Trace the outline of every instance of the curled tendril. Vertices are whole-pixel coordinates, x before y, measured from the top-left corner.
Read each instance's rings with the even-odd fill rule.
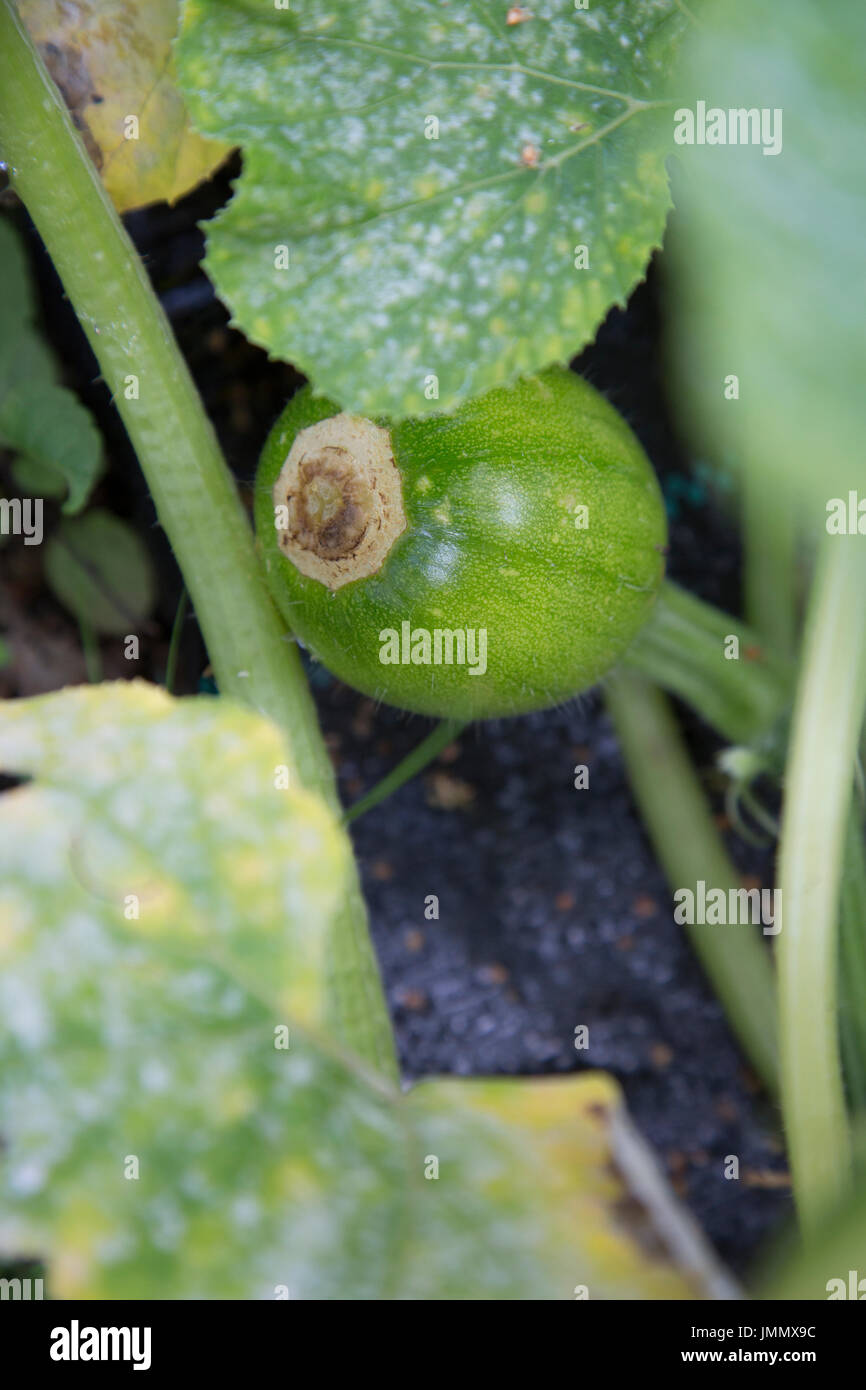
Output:
[[[765,755],[753,748],[733,747],[725,750],[718,757],[718,766],[730,778],[725,797],[725,807],[728,818],[740,836],[749,843],[760,848],[766,848],[779,837],[779,819],[765,806],[754,790],[754,784],[761,775],[773,775],[774,769]],[[745,811],[764,833],[758,833],[745,816]]]

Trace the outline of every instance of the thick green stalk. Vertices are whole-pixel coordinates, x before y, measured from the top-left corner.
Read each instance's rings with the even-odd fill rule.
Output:
[[[756,633],[738,620],[704,602],[667,580],[663,585],[651,617],[624,656],[624,664],[686,702],[723,736],[734,743],[750,743],[771,731],[787,710],[791,674],[786,666],[766,651]],[[728,637],[738,637],[739,655],[735,660],[725,656]]]
[[[633,673],[619,671],[609,679],[605,692],[635,796],[662,867],[672,888],[694,888],[698,881],[727,891],[741,887],[738,875],[725,850],[668,703],[658,690]],[[769,952],[749,925],[719,926],[697,924],[686,927],[691,943],[722,1003],[732,1027],[757,1072],[771,1091],[778,1087],[774,984]]]
[[[851,1144],[841,1075],[837,1019],[837,917],[840,901],[840,882],[857,744],[866,704],[866,640],[862,611],[866,580],[866,549],[859,537],[827,536],[823,540],[811,593],[786,773],[780,853],[780,879],[783,901],[783,927],[777,943],[783,1108],[795,1197],[804,1229],[811,1234],[820,1224],[829,1208],[843,1197],[850,1181]]]
[[[302,783],[321,792],[336,811],[340,810],[332,769],[297,653],[267,596],[248,521],[191,378],[144,269],[90,161],[64,104],[9,1],[0,0],[0,154],[38,229],[91,344],[133,444],[194,605],[221,693],[243,700],[277,722],[286,733]],[[393,1042],[359,888],[355,878],[335,932],[334,965],[339,1001],[334,1025],[340,1037],[372,1064],[395,1075]]]

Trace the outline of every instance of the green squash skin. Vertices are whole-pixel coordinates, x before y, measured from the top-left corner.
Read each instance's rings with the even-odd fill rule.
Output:
[[[255,522],[272,594],[286,621],[315,657],[344,682],[377,700],[426,715],[469,720],[520,714],[561,703],[594,685],[617,661],[647,619],[664,572],[666,517],[656,477],[636,438],[612,406],[586,382],[564,368],[553,368],[508,388],[497,388],[448,415],[390,425],[393,456],[400,473],[407,526],[376,573],[333,590],[300,572],[279,550],[271,491],[298,431],[339,412],[337,407],[304,387],[280,415],[264,447],[256,480]],[[471,675],[469,665],[382,664],[380,632],[408,621],[414,629],[487,629],[487,673]],[[575,508],[589,507],[589,527],[578,529]]]

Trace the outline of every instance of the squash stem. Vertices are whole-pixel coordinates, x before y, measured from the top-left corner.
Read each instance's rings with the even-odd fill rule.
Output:
[[[852,794],[854,764],[866,700],[866,636],[862,620],[862,599],[866,586],[866,550],[858,537],[825,536],[819,553],[808,609],[802,662],[786,770],[779,873],[783,902],[783,928],[777,942],[783,1113],[787,1133],[794,1194],[804,1232],[814,1234],[830,1208],[844,1197],[851,1177],[851,1142],[841,1074],[837,1011],[838,940],[837,929],[844,849]]]
[[[695,888],[699,880],[726,893],[741,886],[739,876],[722,843],[667,700],[660,691],[635,674],[619,670],[605,685],[607,706],[614,723],[634,794],[662,867],[672,888]],[[685,927],[692,945],[724,1007],[733,1030],[754,1067],[771,1092],[778,1087],[775,990],[770,955],[754,928],[748,925],[693,925]]]
[[[624,655],[623,664],[685,701],[725,738],[736,744],[748,744],[770,733],[787,713],[793,674],[787,663],[768,651],[755,631],[726,613],[706,603],[670,581],[664,581],[651,617]],[[739,655],[733,659],[725,653],[734,649],[730,639],[736,637]]]
[[[189,372],[143,266],[110,201],[63,103],[10,0],[0,0],[0,155],[37,228],[89,340],[130,437],[195,608],[220,691],[257,709],[282,727],[302,784],[319,791],[337,814],[340,810],[334,775],[297,652],[270,602],[246,515]],[[387,1075],[396,1076],[394,1045],[353,862],[348,890],[333,932],[335,1027],[338,1038]],[[136,378],[137,394],[126,390],[129,377]]]
[[[344,823],[349,824],[384,801],[433,761],[468,725],[468,721],[446,720],[440,722],[421,743],[407,755],[382,779],[368,792],[354,803],[344,814]]]

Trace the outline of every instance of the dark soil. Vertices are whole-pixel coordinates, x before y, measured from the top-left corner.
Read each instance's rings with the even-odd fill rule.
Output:
[[[672,915],[671,896],[636,814],[615,738],[595,693],[562,710],[472,728],[429,772],[357,822],[354,832],[405,1074],[413,1078],[436,1073],[536,1074],[602,1067],[621,1080],[633,1117],[658,1152],[674,1183],[730,1266],[741,1272],[790,1203],[776,1124]],[[203,240],[196,226],[229,196],[225,173],[173,209],[158,205],[127,218],[190,364],[227,455],[243,486],[250,485],[265,432],[301,378],[233,333],[198,264]],[[673,431],[662,384],[658,266],[623,311],[612,311],[595,344],[576,364],[622,411],[642,440],[662,479],[671,514],[670,574],[693,590],[736,611],[738,560],[735,529]],[[67,378],[95,412],[106,439],[110,468],[95,500],[138,524],[160,568],[161,594],[153,634],[144,641],[135,673],[161,681],[180,580],[136,463],[87,345],[34,233],[27,229],[48,332],[62,358]],[[77,632],[44,588],[33,551],[10,547],[0,588],[0,621],[17,623],[16,664],[0,673],[0,694],[30,693],[85,679]],[[317,668],[310,674],[347,803],[368,789],[429,731],[429,721],[373,705]],[[193,618],[185,626],[178,691],[198,690],[206,659]],[[682,711],[692,750],[712,796],[718,796],[713,737]],[[772,862],[729,835],[730,850],[744,871],[769,884]],[[107,676],[130,675],[130,666],[106,642],[103,653]],[[590,768],[590,790],[574,790],[572,769],[581,762]],[[725,1156],[740,1157],[740,1181],[723,1178]],[[440,901],[439,920],[425,920],[424,899],[434,893]],[[575,1051],[575,1027],[589,1025],[589,1049]]]

